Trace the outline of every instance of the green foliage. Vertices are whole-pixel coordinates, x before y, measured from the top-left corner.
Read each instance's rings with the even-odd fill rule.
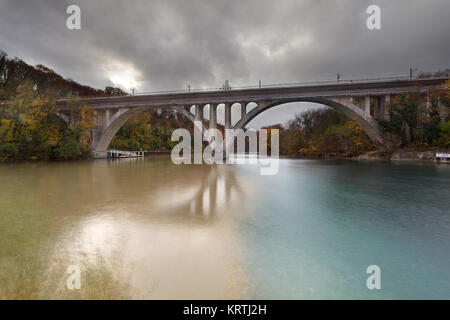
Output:
[[[450,120],[444,122],[439,125],[439,137],[437,141],[437,144],[442,147],[446,148],[450,148]]]
[[[334,125],[329,127],[321,136],[321,142],[320,149],[324,150],[328,153],[335,153],[347,156],[353,156],[361,154],[363,151],[370,150],[371,144],[370,142],[357,122],[353,120],[349,120],[343,125]]]
[[[117,88],[109,86],[107,87],[105,87],[104,92],[108,95],[115,95],[119,96],[121,95],[125,95],[125,93],[119,88]]]
[[[71,135],[67,135],[69,136],[64,137],[60,144],[55,148],[54,153],[55,157],[59,159],[75,159],[81,157],[83,154],[82,148],[79,142],[76,138],[76,136]]]
[[[449,137],[446,133],[446,123],[449,119],[442,121],[443,115],[448,114],[449,106],[449,91],[448,86],[430,93],[428,97],[430,103],[426,109],[425,106],[426,96],[417,93],[395,97],[390,107],[390,120],[377,119],[380,127],[392,140],[400,139],[400,146],[405,147],[412,147],[421,149],[430,147],[445,148],[449,146]]]
[[[81,85],[69,79],[65,79],[50,69],[42,65],[32,66],[17,58],[10,59],[5,52],[0,51],[0,100],[1,104],[0,109],[0,161],[62,159],[72,159],[86,156],[92,140],[90,131],[94,124],[93,109],[78,104],[78,95],[86,96],[125,95],[123,91],[117,88],[109,87],[104,91]],[[70,123],[66,124],[57,116],[55,106],[55,97],[68,96],[69,115]]]
[[[73,112],[75,121],[67,125],[57,116],[54,107],[54,102],[52,98],[43,95],[38,96],[34,87],[31,82],[26,80],[17,87],[15,95],[10,96],[4,111],[0,120],[0,161],[27,160],[68,159],[78,158],[86,154],[87,150],[86,145],[82,139],[90,128],[86,121],[90,117],[80,116],[81,112],[87,115],[85,107]]]
[[[7,161],[12,160],[18,157],[19,153],[19,149],[17,145],[13,143],[8,142],[4,142],[0,144],[0,161]]]
[[[172,149],[176,142],[171,141],[171,136],[174,129],[179,128],[185,128],[192,131],[192,123],[188,120],[184,118],[180,119],[176,119],[174,116],[167,112],[163,112],[159,114],[155,112],[144,112],[146,113],[134,117],[124,124],[113,139],[110,145],[110,149],[131,150],[168,151]]]

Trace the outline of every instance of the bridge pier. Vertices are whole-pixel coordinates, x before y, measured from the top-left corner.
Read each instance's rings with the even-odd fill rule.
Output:
[[[378,119],[376,118],[387,120],[391,119],[390,118],[389,113],[390,99],[390,95],[386,95],[384,96],[380,96],[374,97],[373,110],[373,118]]]
[[[217,104],[210,103],[209,106],[210,117],[209,124],[209,129],[216,129],[217,127]]]
[[[195,107],[195,121],[203,121],[203,105],[201,104],[196,104]]]
[[[231,129],[231,110],[232,104],[230,103],[226,103],[225,106],[225,128],[227,129]]]
[[[239,103],[241,104],[241,120],[246,118],[247,113],[246,112],[246,108],[247,104],[248,103],[244,102]]]
[[[379,116],[381,116],[381,118],[385,120],[389,120],[390,118],[389,112],[390,102],[390,95],[385,95],[387,96],[382,96],[380,97],[379,112]]]
[[[370,110],[371,104],[370,96],[366,96],[364,100],[364,109],[365,113],[368,117],[372,117],[371,116]]]
[[[91,157],[95,159],[106,159],[107,157],[107,151],[97,151],[93,150],[95,151],[91,151]]]

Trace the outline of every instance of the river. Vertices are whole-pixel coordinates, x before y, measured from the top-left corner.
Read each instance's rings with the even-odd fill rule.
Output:
[[[151,299],[413,299],[450,298],[450,166],[430,163],[403,163],[281,159],[279,174],[272,176],[261,176],[256,165],[174,166],[168,156],[151,156],[144,159],[132,159],[0,164],[0,299],[55,299],[76,299],[83,298],[106,299],[136,298]],[[381,290],[368,290],[366,268],[371,265],[379,265],[381,273]],[[68,290],[68,266],[78,266],[80,270],[80,290]]]

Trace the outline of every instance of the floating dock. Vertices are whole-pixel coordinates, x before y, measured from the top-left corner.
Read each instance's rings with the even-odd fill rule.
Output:
[[[144,157],[145,153],[146,152],[142,150],[140,151],[130,151],[112,150],[108,150],[107,153],[108,158],[131,158]]]

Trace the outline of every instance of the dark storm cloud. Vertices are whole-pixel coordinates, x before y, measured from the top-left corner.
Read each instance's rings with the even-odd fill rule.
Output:
[[[260,0],[146,0],[138,1],[114,0],[42,1],[0,0],[0,48],[33,64],[41,63],[74,80],[100,88],[111,84],[107,70],[110,64],[133,66],[140,74],[141,90],[186,88],[188,83],[195,87],[218,87],[227,79],[234,85],[265,83],[294,82],[334,78],[338,71],[345,77],[398,74],[407,74],[410,67],[417,67],[422,70],[433,70],[450,67],[450,18],[450,0],[398,0],[394,1],[336,0],[280,0],[276,1]],[[381,6],[382,30],[369,31],[366,27],[366,9],[371,3]],[[78,31],[65,28],[68,4],[79,4],[82,12],[82,29]]]

